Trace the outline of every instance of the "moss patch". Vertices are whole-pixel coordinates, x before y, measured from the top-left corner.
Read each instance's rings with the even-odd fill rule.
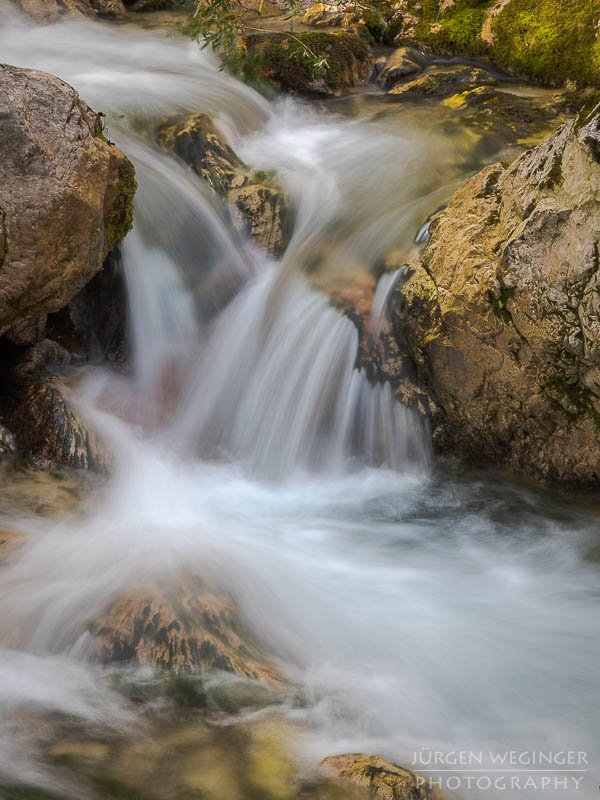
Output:
[[[423,0],[422,5],[422,11],[418,14],[419,20],[417,31],[419,38],[435,50],[474,55],[484,55],[487,47],[480,37],[488,9],[493,5],[494,0],[457,0],[456,4],[443,14],[439,13],[437,0]]]
[[[357,66],[368,64],[371,58],[369,45],[358,36],[348,33],[310,32],[298,34],[295,38],[282,34],[275,34],[255,40],[253,49],[259,74],[268,79],[276,82],[282,90],[304,93],[309,92],[316,79],[322,78],[328,88],[334,90],[353,85]],[[314,54],[317,59],[324,59],[327,65],[316,73],[306,52]]]
[[[107,250],[111,250],[121,242],[132,226],[134,209],[133,200],[137,187],[133,166],[127,160],[119,169],[116,195],[109,209],[104,218],[104,231]]]
[[[496,38],[493,54],[499,63],[512,71],[531,79],[553,85],[561,85],[567,78],[583,85],[600,85],[600,45],[597,34],[600,21],[600,3],[596,0],[512,0],[497,17],[492,25]]]

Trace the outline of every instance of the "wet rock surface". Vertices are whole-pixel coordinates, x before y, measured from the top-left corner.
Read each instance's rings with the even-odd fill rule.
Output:
[[[244,631],[244,627],[229,596],[210,589],[197,579],[173,581],[167,588],[157,584],[151,588],[128,592],[118,597],[89,626],[98,658],[105,662],[134,662],[181,671],[217,669],[251,679],[264,681],[270,686],[280,688],[285,685],[284,679],[269,663],[257,644],[253,643]]]
[[[538,478],[596,486],[600,480],[600,359],[598,355],[598,250],[600,239],[600,168],[599,164],[600,116],[597,110],[567,123],[545,143],[523,154],[510,168],[497,164],[482,171],[458,190],[451,203],[432,225],[432,240],[401,289],[396,324],[406,339],[420,375],[440,408],[436,438],[440,446],[466,456],[480,458]]]
[[[56,379],[44,377],[31,380],[20,392],[18,401],[9,419],[10,428],[14,431],[19,451],[27,458],[31,458],[41,466],[63,465],[77,469],[90,469],[100,472],[107,472],[111,464],[110,452],[92,428],[69,401],[67,388]]]
[[[157,129],[157,138],[163,148],[174,153],[193,169],[215,192],[222,196],[232,211],[234,220],[239,228],[254,242],[275,256],[281,255],[288,241],[290,230],[290,203],[285,193],[272,176],[262,173],[256,173],[247,168],[231,148],[206,114],[193,114],[182,120],[168,120]]]
[[[38,22],[52,23],[58,21],[66,15],[83,16],[91,17],[98,16],[112,18],[120,18],[125,16],[128,11],[156,11],[173,8],[177,8],[180,4],[179,0],[14,0],[18,8]]]
[[[0,145],[0,343],[2,358],[0,369],[0,412],[12,437],[2,448],[34,459],[38,464],[60,464],[78,468],[106,470],[110,460],[99,440],[71,406],[60,383],[45,374],[46,368],[94,355],[90,330],[102,331],[107,352],[118,338],[115,329],[124,316],[124,295],[118,296],[112,283],[103,294],[99,289],[110,280],[112,270],[102,271],[107,255],[122,241],[132,224],[135,183],[133,166],[118,148],[106,141],[100,120],[71,87],[54,76],[31,70],[0,66],[0,86],[4,100]],[[63,337],[55,315],[71,313],[71,328],[80,334],[77,342]],[[122,317],[118,323],[111,318],[118,306]],[[97,276],[94,288],[86,293],[87,283]]]
[[[119,243],[131,226],[135,183],[132,165],[117,147],[108,144],[103,136],[100,119],[66,83],[46,73],[0,65],[0,92],[3,99],[0,149],[0,333],[43,313],[57,311],[69,302],[100,269],[109,251]]]
[[[398,766],[379,756],[369,756],[362,754],[345,754],[326,758],[321,763],[321,770],[323,774],[336,780],[341,786],[354,791],[354,796],[368,798],[379,798],[383,800],[434,800],[440,800],[441,794],[427,786],[427,781],[411,771]]]

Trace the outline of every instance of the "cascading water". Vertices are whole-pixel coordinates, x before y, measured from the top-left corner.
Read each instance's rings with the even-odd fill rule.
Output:
[[[2,615],[0,677],[0,781],[10,779],[86,797],[83,786],[65,787],[37,754],[36,740],[18,714],[67,715],[83,727],[119,730],[144,723],[141,712],[110,686],[115,673],[89,663],[86,622],[118,592],[190,569],[230,591],[249,625],[285,663],[290,676],[302,687],[303,701],[279,712],[306,727],[303,751],[311,764],[327,754],[352,751],[376,752],[410,765],[413,750],[594,750],[599,738],[596,680],[598,621],[597,511],[541,492],[443,466],[430,471],[428,436],[415,414],[394,400],[389,384],[372,384],[356,366],[358,338],[355,326],[308,283],[349,282],[366,275],[392,246],[408,255],[420,224],[444,202],[461,173],[466,143],[458,136],[444,142],[420,129],[407,106],[404,124],[341,117],[288,100],[271,103],[220,71],[214,58],[186,40],[124,26],[71,22],[43,28],[29,25],[1,3],[0,53],[6,62],[51,71],[73,84],[93,107],[106,112],[111,136],[135,162],[139,184],[135,226],[123,248],[133,331],[134,374],[130,380],[95,368],[77,398],[115,450],[114,475],[83,517],[54,524],[14,514],[5,524],[28,533],[28,546],[1,569],[0,610]],[[239,153],[253,168],[277,171],[295,205],[295,227],[280,263],[260,253],[239,235],[222,203],[188,170],[153,145],[150,133],[156,118],[186,112],[209,112]],[[395,275],[382,277],[373,299],[371,327],[382,322]],[[598,762],[589,766],[577,797],[596,796]],[[106,395],[122,393],[120,418],[107,411]],[[509,795],[540,798],[539,787]],[[473,787],[464,796],[492,796]],[[574,797],[571,784],[559,797]]]

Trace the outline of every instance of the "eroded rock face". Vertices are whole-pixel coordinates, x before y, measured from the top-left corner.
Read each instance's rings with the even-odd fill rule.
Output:
[[[50,378],[40,378],[29,382],[21,393],[17,405],[10,418],[10,427],[15,433],[19,450],[26,456],[34,457],[42,466],[58,464],[80,469],[93,469],[100,472],[108,472],[111,462],[111,454],[97,435],[68,400],[68,392],[58,380]]]
[[[351,790],[355,789],[355,796],[385,800],[439,800],[440,796],[438,792],[428,787],[428,781],[411,771],[398,766],[379,756],[369,756],[362,754],[345,754],[326,758],[321,763],[321,769],[324,774],[340,783],[340,785]]]
[[[131,226],[135,185],[133,166],[119,150],[104,140],[99,118],[66,83],[46,73],[3,65],[0,69],[0,334],[39,315],[57,311],[69,302],[100,269],[108,252],[120,242]]]
[[[489,167],[460,187],[447,209],[432,224],[432,240],[401,290],[397,323],[399,332],[405,337],[420,374],[440,408],[437,432],[439,443],[461,455],[472,456],[541,478],[588,485],[600,483],[600,114],[598,110],[567,123],[545,143],[529,151],[506,169],[500,164]]]
[[[162,147],[173,152],[189,165],[203,180],[230,205],[235,223],[251,240],[275,256],[281,255],[289,239],[289,201],[284,191],[265,173],[254,173],[246,167],[227,143],[206,114],[193,114],[181,120],[170,120],[158,127],[157,136]]]
[[[227,595],[213,591],[197,580],[188,579],[172,583],[167,588],[157,585],[147,589],[128,592],[118,597],[89,627],[99,659],[106,662],[121,661],[133,661],[158,667],[167,667],[178,671],[216,669],[237,674],[246,678],[266,680],[272,687],[283,686],[283,680],[279,674],[267,661],[256,645],[248,639],[242,638],[244,629],[232,601]]]

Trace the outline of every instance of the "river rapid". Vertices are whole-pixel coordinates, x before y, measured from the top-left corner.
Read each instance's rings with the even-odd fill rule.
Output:
[[[378,753],[445,782],[449,769],[492,777],[492,784],[460,781],[462,797],[596,797],[600,775],[600,709],[597,674],[600,616],[600,504],[432,459],[428,429],[416,413],[395,402],[388,384],[372,385],[356,367],[357,331],[310,283],[305,273],[318,255],[320,273],[350,282],[372,273],[390,248],[410,255],[423,222],[446,201],[459,181],[499,153],[480,154],[460,125],[437,127],[435,109],[403,104],[392,117],[367,101],[358,117],[335,105],[266,98],[219,70],[215,57],[187,39],[133,26],[74,21],[36,28],[0,2],[0,55],[2,62],[49,71],[70,83],[95,110],[105,112],[109,135],[135,163],[138,181],[135,226],[122,247],[132,331],[133,375],[114,374],[101,365],[83,369],[74,398],[114,448],[114,472],[86,504],[84,511],[52,521],[3,505],[0,525],[27,533],[27,544],[0,571],[0,782],[37,786],[60,797],[97,797],[45,757],[39,731],[48,720],[70,720],[80,735],[127,735],[148,725],[148,711],[117,688],[120,679],[148,681],[146,672],[99,666],[90,661],[85,622],[116,593],[186,569],[231,592],[249,628],[267,645],[296,690],[270,707],[269,715],[297,729],[292,749],[308,774],[324,756],[348,752]],[[245,240],[202,181],[154,144],[148,132],[159,117],[208,112],[245,163],[279,175],[297,209],[291,240],[281,260],[270,259]],[[527,758],[566,751],[586,754],[576,764],[552,763],[548,784]],[[511,751],[526,754],[502,785],[489,759]],[[170,375],[177,390],[164,414],[164,375]],[[452,761],[457,750],[472,756],[460,769]],[[238,710],[219,719],[222,726],[242,719]]]

